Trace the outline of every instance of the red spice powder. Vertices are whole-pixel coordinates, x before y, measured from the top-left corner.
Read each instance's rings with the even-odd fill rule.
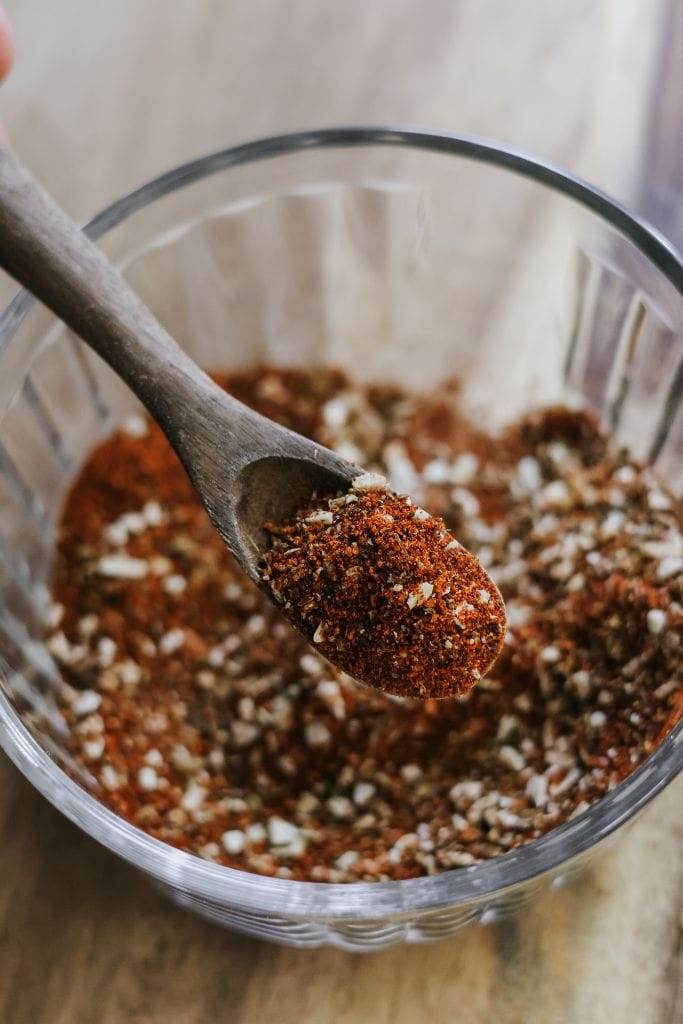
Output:
[[[505,611],[498,589],[474,556],[453,539],[442,520],[415,506],[409,498],[388,492],[383,478],[375,474],[363,474],[346,495],[312,501],[290,523],[267,526],[274,542],[265,559],[262,575],[286,614],[329,660],[356,679],[397,696],[445,698],[464,695],[485,674],[500,653],[505,635]]]
[[[46,640],[66,679],[60,709],[70,731],[73,759],[92,776],[96,794],[112,809],[157,839],[221,864],[276,877],[338,882],[400,879],[442,872],[505,854],[581,813],[636,769],[682,715],[683,525],[681,506],[603,435],[590,415],[563,409],[542,410],[512,425],[503,437],[486,437],[463,419],[453,383],[423,397],[392,387],[360,385],[336,371],[259,368],[223,379],[247,403],[388,476],[393,489],[409,492],[474,552],[500,589],[508,614],[508,635],[498,664],[464,698],[402,702],[373,689],[357,686],[322,657],[275,611],[270,600],[241,574],[199,504],[183,470],[157,426],[136,419],[96,448],[74,483],[62,517]]]

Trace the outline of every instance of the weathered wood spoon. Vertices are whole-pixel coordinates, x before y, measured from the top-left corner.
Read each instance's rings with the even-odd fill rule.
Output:
[[[0,147],[0,266],[28,289],[77,334],[126,382],[164,431],[181,460],[211,520],[246,574],[259,582],[258,564],[266,543],[263,523],[287,519],[315,490],[345,490],[360,470],[329,450],[261,416],[224,392],[187,356],[102,253],[68,217],[12,154]]]

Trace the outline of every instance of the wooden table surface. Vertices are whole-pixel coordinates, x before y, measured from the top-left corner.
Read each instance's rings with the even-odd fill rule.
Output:
[[[18,151],[75,217],[83,219],[117,195],[177,162],[221,146],[273,131],[352,122],[409,122],[503,138],[578,170],[625,199],[640,202],[648,195],[644,172],[670,185],[672,179],[651,161],[668,146],[651,146],[652,106],[661,87],[662,50],[670,37],[673,0],[650,0],[645,18],[641,0],[516,0],[345,0],[192,0],[58,0],[12,0],[6,3],[17,29],[18,63],[0,98],[0,118]],[[146,881],[72,827],[3,759],[0,763],[0,1023],[5,1024],[215,1024],[226,1020],[239,1024],[453,1024],[669,1024],[683,1021],[683,998],[678,991],[680,919],[683,891],[683,785],[672,785],[587,875],[567,890],[548,893],[514,921],[480,928],[437,946],[401,948],[370,956],[284,949],[221,931],[171,907]],[[668,89],[667,122],[677,117]]]

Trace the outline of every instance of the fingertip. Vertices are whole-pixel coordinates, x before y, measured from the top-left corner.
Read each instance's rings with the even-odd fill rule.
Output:
[[[4,81],[10,72],[14,62],[14,55],[15,51],[13,30],[10,22],[4,7],[0,5],[0,81]]]

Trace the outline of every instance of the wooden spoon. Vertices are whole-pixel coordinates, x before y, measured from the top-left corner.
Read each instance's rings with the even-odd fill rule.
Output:
[[[0,266],[29,290],[73,330],[126,382],[164,431],[181,460],[211,520],[246,574],[259,583],[258,564],[267,542],[263,523],[288,519],[315,491],[345,490],[361,470],[329,450],[261,416],[224,392],[186,355],[101,252],[68,217],[11,153],[0,147]]]

